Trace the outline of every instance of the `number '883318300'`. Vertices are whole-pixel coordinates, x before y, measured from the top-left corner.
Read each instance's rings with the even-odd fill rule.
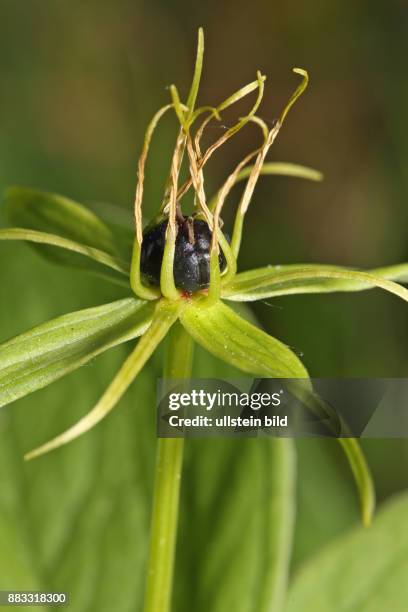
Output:
[[[30,591],[2,591],[0,594],[0,605],[30,605],[34,606],[41,605],[41,606],[48,605],[63,605],[68,603],[68,594],[61,592],[52,592]]]

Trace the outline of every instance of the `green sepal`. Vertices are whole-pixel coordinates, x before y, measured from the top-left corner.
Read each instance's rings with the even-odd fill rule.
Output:
[[[198,343],[211,353],[243,371],[256,375],[268,377],[297,378],[308,378],[308,373],[298,357],[284,344],[240,317],[230,308],[220,301],[213,306],[205,307],[205,300],[185,309],[181,315],[181,321],[186,329]]]
[[[185,306],[182,302],[171,302],[164,299],[154,302],[154,306],[150,303],[145,303],[145,307],[151,315],[149,319],[149,325],[144,327],[141,333],[142,337],[125,361],[99,401],[90,412],[80,419],[77,423],[61,434],[25,455],[25,459],[29,460],[69,443],[94,427],[114,409],[123,395],[167,333],[177,319],[179,311]]]
[[[408,264],[404,263],[363,271],[329,265],[311,264],[296,264],[269,266],[244,272],[237,274],[229,285],[223,288],[222,297],[234,301],[253,301],[282,295],[316,293],[347,292],[360,291],[379,287],[397,295],[406,300],[408,299],[408,291],[391,280],[408,282]]]

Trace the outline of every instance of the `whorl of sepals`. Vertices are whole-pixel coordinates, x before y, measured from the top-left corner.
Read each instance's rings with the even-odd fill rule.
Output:
[[[295,68],[294,72],[303,76],[302,81],[288,101],[272,129],[256,114],[263,99],[265,76],[258,70],[256,79],[235,92],[215,107],[205,106],[195,109],[203,67],[204,35],[200,27],[198,34],[198,41],[195,68],[187,102],[183,104],[176,86],[170,85],[171,102],[159,110],[148,125],[138,165],[138,178],[135,199],[135,241],[131,272],[131,286],[137,295],[146,299],[155,299],[161,294],[170,299],[178,299],[180,294],[174,283],[174,256],[178,229],[177,214],[181,214],[181,200],[191,187],[194,191],[195,217],[205,220],[212,232],[210,260],[211,280],[208,300],[220,295],[220,285],[231,280],[235,273],[242,235],[243,222],[257,182],[265,163],[265,159],[290,109],[308,85],[308,73],[303,69]],[[153,132],[166,112],[172,109],[180,125],[160,212],[168,221],[160,281],[160,290],[144,285],[141,278],[140,261],[143,238],[142,219],[142,206],[145,165]],[[208,206],[204,181],[204,167],[213,154],[245,126],[252,122],[262,129],[263,141],[261,146],[247,154],[228,177]],[[257,92],[256,100],[248,113],[228,129],[203,151],[201,145],[203,134],[212,120],[220,121],[223,111],[253,92]],[[247,181],[237,210],[230,246],[221,229],[221,212],[227,197],[235,183],[246,175]],[[179,177],[186,151],[189,176],[180,187]],[[221,247],[227,262],[227,270],[221,276],[218,256]],[[195,130],[194,125],[202,115],[206,115]]]

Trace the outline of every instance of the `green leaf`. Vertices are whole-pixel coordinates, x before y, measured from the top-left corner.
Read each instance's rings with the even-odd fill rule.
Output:
[[[132,208],[118,205],[110,202],[100,201],[87,201],[86,208],[97,216],[109,230],[113,238],[116,249],[122,259],[126,262],[130,262],[135,232],[135,222]]]
[[[298,457],[297,500],[297,516],[291,569],[296,571],[300,565],[310,558],[323,546],[330,541],[339,537],[350,528],[359,523],[359,508],[354,489],[354,482],[350,478],[337,440],[324,438],[297,438],[296,447]]]
[[[111,347],[141,335],[150,325],[154,309],[152,305],[133,298],[127,298],[106,305],[74,312],[54,319],[0,345],[0,406],[10,403],[23,396],[47,385],[89,361],[97,355]]]
[[[54,234],[85,244],[112,254],[116,251],[111,232],[103,222],[93,213],[82,205],[62,196],[33,189],[20,187],[10,187],[5,194],[5,203],[6,213],[11,223],[24,228],[36,230]]]
[[[388,279],[398,280],[402,282],[408,282],[408,264],[404,263],[365,271],[359,271],[336,266],[315,264],[297,264],[270,266],[252,270],[237,274],[230,284],[223,289],[223,297],[230,300],[239,301],[250,301],[283,295],[309,293],[327,293],[341,291],[353,292],[379,287],[397,295],[407,301],[408,297],[408,291],[402,287]]]
[[[19,517],[14,516],[9,509],[1,508],[0,513],[0,536],[2,544],[2,548],[0,558],[0,569],[1,583],[4,589],[10,589],[19,585],[24,585],[24,589],[29,590],[42,590],[42,582],[36,574],[35,569],[30,561],[29,549],[20,525]],[[2,479],[2,494],[4,494],[4,479]],[[40,610],[46,612],[47,608],[41,606]]]
[[[295,577],[284,612],[342,612],[346,610],[352,612],[372,612],[389,610],[395,612],[406,612],[408,600],[408,586],[406,578],[408,571],[408,531],[406,527],[406,519],[408,512],[408,496],[404,494],[385,504],[378,514],[375,522],[370,529],[357,528],[352,530],[348,535],[334,542],[304,565]]]
[[[102,264],[101,269],[101,274],[110,277],[109,273],[115,280],[118,275],[118,281],[128,287],[126,279],[128,275],[125,264],[109,254],[92,247],[81,244],[59,236],[34,230],[28,230],[20,228],[10,228],[8,229],[0,229],[0,240],[18,240],[27,241],[36,244],[49,245],[70,251],[91,259],[98,264]],[[112,270],[120,274],[113,276]],[[106,272],[105,266],[112,269]],[[92,262],[87,264],[87,268],[91,266]]]
[[[294,443],[289,439],[223,439],[195,439],[187,441],[183,478],[179,545],[177,549],[174,610],[201,612],[281,612],[286,588],[295,511],[296,461]],[[215,375],[225,371],[222,364],[218,364]]]
[[[54,236],[50,242],[33,238],[35,234],[30,238],[16,235],[14,239],[30,240],[37,243],[34,247],[39,253],[54,262],[91,271],[122,283],[127,282],[121,276],[128,273],[129,262],[121,262],[118,254],[122,252],[115,242],[114,234],[110,228],[90,210],[83,206],[64,197],[58,195],[21,187],[12,187],[7,190],[5,196],[5,209],[8,220],[20,230],[24,229]],[[117,271],[106,270],[105,266],[112,267]],[[57,237],[65,240],[57,244]],[[6,237],[3,233],[4,239],[12,239]],[[114,262],[113,266],[109,262]]]

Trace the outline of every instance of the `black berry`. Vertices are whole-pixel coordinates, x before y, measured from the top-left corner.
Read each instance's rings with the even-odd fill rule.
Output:
[[[176,242],[173,273],[176,287],[190,293],[207,288],[210,282],[210,248],[212,233],[205,221],[190,217],[178,219],[178,231]],[[166,220],[147,230],[144,235],[143,239],[141,257],[141,271],[151,285],[160,285],[160,275],[165,243],[165,235],[168,221]],[[226,262],[224,254],[220,250],[219,261],[221,272],[226,268]]]

